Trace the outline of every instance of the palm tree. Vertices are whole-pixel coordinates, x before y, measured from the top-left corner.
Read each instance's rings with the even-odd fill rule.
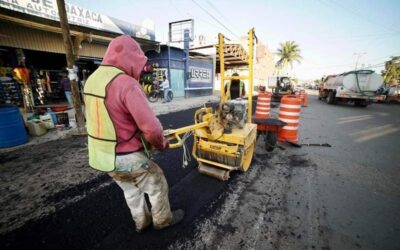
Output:
[[[278,74],[280,74],[282,70],[286,70],[289,65],[292,69],[293,67],[293,63],[296,62],[300,63],[300,59],[301,61],[302,57],[300,54],[300,49],[298,45],[293,41],[287,41],[283,43],[280,43],[280,49],[279,47],[276,54],[281,58],[277,61],[276,66],[277,71],[278,69]]]

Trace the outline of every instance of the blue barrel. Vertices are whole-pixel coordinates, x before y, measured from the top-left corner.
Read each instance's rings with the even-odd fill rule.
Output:
[[[0,106],[0,148],[12,147],[15,146],[26,143],[28,140],[28,135],[25,129],[23,119],[21,115],[17,106],[8,105]]]

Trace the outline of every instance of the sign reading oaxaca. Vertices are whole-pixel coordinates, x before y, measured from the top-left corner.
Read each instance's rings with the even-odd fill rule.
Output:
[[[155,40],[154,30],[149,29],[141,26],[130,24],[126,22],[79,7],[78,6],[66,3],[66,9],[69,23],[75,25],[86,27],[98,30],[106,31],[121,34],[125,34],[151,40]],[[59,21],[58,9],[56,0],[0,0],[0,7],[19,12],[52,20]]]
[[[213,86],[212,72],[212,68],[190,66],[189,69],[189,88],[212,88]]]

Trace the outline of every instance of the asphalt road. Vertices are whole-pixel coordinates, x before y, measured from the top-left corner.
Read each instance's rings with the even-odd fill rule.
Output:
[[[198,174],[194,161],[186,168],[182,169],[182,150],[172,150],[156,154],[155,159],[163,169],[169,184],[172,209],[183,208],[187,213],[182,223],[172,228],[160,231],[150,229],[140,234],[136,233],[121,191],[107,175],[99,174],[88,167],[85,152],[85,138],[73,138],[46,143],[0,155],[1,177],[0,195],[8,199],[2,203],[1,217],[6,226],[0,227],[0,249],[7,249],[201,249],[400,249],[400,180],[399,176],[400,158],[400,105],[373,105],[366,108],[357,108],[346,105],[331,106],[317,100],[316,96],[309,96],[309,107],[302,109],[300,137],[302,143],[330,143],[332,147],[308,147],[296,148],[286,145],[269,153],[264,150],[262,137],[258,140],[253,162],[249,171],[245,173],[234,173],[227,183]],[[159,116],[165,127],[178,127],[192,124],[195,109]],[[36,187],[40,190],[35,197]]]
[[[297,169],[296,175],[292,180],[292,187],[296,187],[297,192],[303,194],[303,199],[308,201],[309,209],[305,209],[308,217],[307,224],[313,224],[313,212],[322,213],[323,220],[320,225],[324,232],[323,237],[318,239],[328,241],[331,249],[400,249],[400,129],[400,105],[373,104],[365,108],[354,107],[350,105],[330,105],[317,100],[316,96],[310,96],[310,107],[302,110],[302,126],[300,130],[300,136],[304,143],[330,143],[333,148],[311,147],[304,147],[299,151],[307,154],[307,158],[317,166],[313,172]],[[291,204],[289,214],[299,213]],[[293,196],[293,191],[288,193],[289,204]],[[310,240],[318,237],[318,233],[313,233]]]
[[[400,105],[373,104],[365,109],[342,104],[333,106],[317,100],[317,96],[309,95],[309,107],[301,109],[301,126],[299,131],[300,143],[329,143],[332,147],[303,146],[295,149],[285,144],[285,150],[276,149],[272,154],[265,154],[262,150],[262,139],[258,143],[258,149],[251,170],[247,173],[239,176],[236,184],[219,210],[199,226],[198,233],[193,240],[175,243],[174,247],[194,248],[249,249],[400,249],[400,153]],[[220,230],[229,227],[230,231]],[[273,113],[278,113],[276,108]]]

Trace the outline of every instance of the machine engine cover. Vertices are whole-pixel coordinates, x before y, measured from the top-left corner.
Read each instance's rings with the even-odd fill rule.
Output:
[[[221,117],[224,119],[224,124],[229,124],[230,129],[231,128],[243,128],[246,122],[248,105],[248,101],[244,99],[239,98],[237,99],[228,101],[223,104]]]

